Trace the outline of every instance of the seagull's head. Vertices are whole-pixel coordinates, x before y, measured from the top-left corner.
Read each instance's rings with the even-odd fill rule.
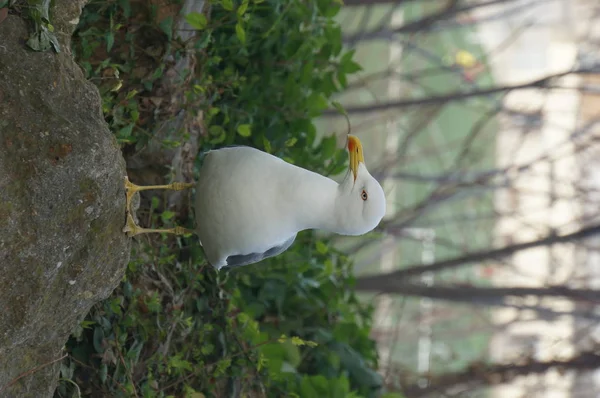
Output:
[[[349,134],[347,146],[349,153],[349,170],[345,178],[339,187],[339,204],[337,208],[342,212],[338,214],[338,220],[342,228],[340,232],[349,235],[361,235],[371,231],[379,224],[386,212],[386,202],[384,192],[380,184],[368,171],[364,162],[363,148],[359,138]]]

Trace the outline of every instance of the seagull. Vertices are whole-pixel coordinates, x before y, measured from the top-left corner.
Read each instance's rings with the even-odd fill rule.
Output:
[[[125,182],[128,214],[124,231],[130,236],[155,232],[182,234],[193,232],[198,236],[208,261],[217,271],[224,267],[236,267],[255,263],[282,253],[290,247],[301,230],[316,229],[338,234],[356,236],[370,232],[380,223],[386,211],[386,202],[383,189],[376,179],[370,175],[365,165],[362,144],[356,136],[348,135],[349,169],[341,183],[316,173],[291,164],[277,157],[254,148],[244,146],[228,147],[209,151],[206,155],[196,184],[178,182],[167,185],[139,186],[132,183],[125,176]],[[129,211],[131,198],[138,191],[150,189],[182,190],[196,186],[195,210],[196,230],[191,231],[181,227],[166,229],[149,229],[138,226]]]

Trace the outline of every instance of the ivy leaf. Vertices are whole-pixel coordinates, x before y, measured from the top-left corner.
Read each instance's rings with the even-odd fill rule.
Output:
[[[356,50],[350,50],[341,57],[339,65],[341,70],[347,74],[351,74],[362,70],[363,68],[357,63],[352,59]]]
[[[182,359],[180,355],[178,353],[177,355],[171,356],[169,359],[168,365],[168,369],[185,370],[191,371],[192,369],[192,365],[189,361]]]
[[[346,89],[348,84],[347,80],[346,73],[340,69],[337,72],[337,78],[342,88]]]
[[[359,71],[363,70],[362,66],[352,60],[346,63],[347,64],[342,65],[342,69],[348,74],[355,73]]]
[[[163,222],[165,222],[171,219],[175,216],[175,213],[171,211],[167,210],[161,214],[161,218]]]
[[[172,39],[173,27],[173,18],[172,16],[168,16],[159,23],[159,26],[161,29],[166,35],[169,41],[170,40]]]
[[[348,116],[346,111],[340,103],[336,101],[332,101],[332,104],[335,108],[340,114]]]
[[[246,34],[244,29],[240,22],[238,22],[235,27],[236,35],[242,44],[245,44],[246,42]]]
[[[295,137],[293,137],[285,141],[285,146],[287,147],[291,147],[295,145],[297,141],[297,138]]]
[[[221,2],[223,8],[228,11],[232,11],[233,9],[233,0],[222,0],[222,4]]]
[[[118,133],[118,136],[121,138],[126,138],[131,136],[134,125],[135,124],[131,123],[126,126],[120,129]]]
[[[40,52],[48,50],[52,47],[58,54],[60,51],[60,46],[55,35],[51,32],[45,27],[41,26],[41,30],[32,34],[26,43],[32,50]]]
[[[246,11],[248,7],[248,0],[244,0],[243,2],[237,10],[237,15],[240,17],[242,17]]]
[[[329,103],[327,98],[321,93],[315,91],[308,99],[308,108],[310,116],[315,116],[319,115],[324,110],[328,108]]]
[[[329,249],[327,245],[321,241],[316,241],[316,248],[317,252],[321,254],[325,254],[327,253]]]
[[[263,140],[263,147],[265,152],[270,153],[271,153],[272,149],[271,143],[270,142],[267,138],[263,136],[262,138]]]
[[[237,127],[237,131],[240,136],[245,137],[250,137],[251,135],[251,125],[249,124],[242,124]]]
[[[114,44],[114,36],[113,32],[108,32],[106,36],[106,48],[107,52],[110,52]]]
[[[200,30],[204,30],[207,26],[207,20],[206,16],[200,13],[196,12],[193,12],[186,15],[185,19],[188,24],[195,29]]]
[[[330,135],[330,136],[323,138],[321,144],[320,152],[323,159],[331,159],[334,155],[337,148],[337,141],[335,135]]]

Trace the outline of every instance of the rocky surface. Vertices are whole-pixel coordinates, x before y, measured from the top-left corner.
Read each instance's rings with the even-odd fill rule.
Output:
[[[125,221],[125,196],[123,184],[125,164],[118,146],[103,120],[99,95],[95,87],[85,79],[69,52],[69,40],[85,1],[71,0],[55,0],[51,15],[62,49],[62,53],[30,51],[25,45],[27,34],[26,24],[20,17],[9,15],[0,24],[0,397],[51,397],[56,387],[62,349],[70,333],[94,303],[108,296],[122,278],[129,255],[130,241],[121,230]]]

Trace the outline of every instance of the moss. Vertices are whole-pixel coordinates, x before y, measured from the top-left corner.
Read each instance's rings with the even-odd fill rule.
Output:
[[[9,220],[10,215],[13,211],[13,205],[11,202],[7,201],[0,201],[0,220]]]
[[[13,329],[18,329],[26,323],[30,312],[31,300],[42,288],[40,284],[40,278],[43,274],[42,265],[33,258],[17,259],[13,259],[13,261],[8,261],[19,266],[6,270],[7,273],[3,275],[1,280],[3,286],[14,286],[17,288],[12,290],[13,293],[10,300],[6,314],[8,318],[6,321],[10,324]],[[36,271],[26,276],[21,273],[23,269],[32,270]]]
[[[80,79],[81,74],[67,52],[59,55],[30,52],[23,47],[22,39],[27,34],[22,21],[10,14],[0,25],[0,36],[11,57],[0,57],[0,75],[12,77],[0,80],[0,178],[2,182],[0,193],[0,220],[8,220],[10,228],[0,228],[0,269],[0,383],[0,387],[34,367],[52,360],[64,345],[70,332],[98,298],[107,296],[114,288],[127,263],[130,241],[120,230],[122,226],[123,201],[112,199],[119,176],[125,175],[124,162],[100,113],[100,100],[92,85]],[[31,396],[51,396],[57,377],[57,364],[45,367],[25,378],[8,394],[24,396],[13,391],[21,389]],[[71,4],[73,0],[56,0],[56,3]],[[91,205],[94,209],[93,215],[87,210]]]
[[[83,198],[84,204],[94,203],[99,193],[99,187],[97,182],[90,178],[83,178],[79,183],[79,188],[82,194]]]

